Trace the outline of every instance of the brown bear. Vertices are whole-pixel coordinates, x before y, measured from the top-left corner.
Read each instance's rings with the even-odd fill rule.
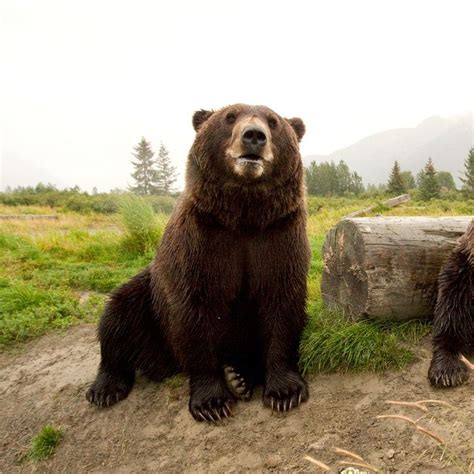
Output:
[[[279,411],[288,411],[308,399],[307,385],[298,370],[298,350],[301,333],[306,321],[306,283],[310,254],[306,230],[306,217],[302,162],[298,145],[306,130],[300,118],[284,119],[267,107],[237,104],[214,111],[197,111],[192,118],[197,135],[188,157],[185,188],[168,223],[153,263],[113,293],[99,324],[101,359],[97,377],[87,393],[86,399],[100,407],[109,406],[126,397],[133,386],[136,370],[157,381],[183,370],[190,378],[190,412],[196,420],[215,421],[229,416],[232,403],[238,399],[249,399],[255,384],[263,383],[263,404]]]
[[[467,365],[461,361],[460,356],[466,355],[474,350],[474,220],[459,242],[440,271],[438,282],[438,295],[434,313],[433,336],[433,356],[428,375],[431,385],[439,387],[451,387],[459,385],[467,381],[469,377],[469,370]]]

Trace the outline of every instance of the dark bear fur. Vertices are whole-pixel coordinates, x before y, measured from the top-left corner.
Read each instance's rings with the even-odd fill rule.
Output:
[[[298,143],[305,131],[301,119],[284,119],[266,107],[237,104],[213,112],[201,110],[194,114],[193,124],[197,134],[188,158],[185,191],[179,200],[166,228],[154,262],[147,268],[113,293],[100,322],[101,362],[96,380],[87,393],[87,399],[100,407],[109,406],[126,397],[132,388],[136,369],[157,382],[181,370],[190,376],[189,409],[196,420],[214,421],[230,415],[230,406],[245,389],[245,399],[255,385],[263,382],[263,404],[284,412],[308,399],[307,387],[297,368],[300,336],[306,321],[306,281],[310,255],[306,231],[306,214],[304,200],[303,169]]]
[[[433,335],[433,356],[428,375],[431,385],[439,387],[453,387],[466,382],[469,377],[469,369],[460,359],[460,355],[466,355],[474,350],[474,220],[467,230],[441,270],[438,282],[438,296],[434,314]]]

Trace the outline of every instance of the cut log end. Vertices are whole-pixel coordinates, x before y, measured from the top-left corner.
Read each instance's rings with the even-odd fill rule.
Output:
[[[328,233],[323,249],[324,268],[321,289],[324,302],[342,308],[353,320],[366,317],[385,320],[425,319],[431,317],[438,273],[443,262],[471,221],[472,217],[439,218],[423,217],[378,217],[376,218],[357,218],[343,219]]]

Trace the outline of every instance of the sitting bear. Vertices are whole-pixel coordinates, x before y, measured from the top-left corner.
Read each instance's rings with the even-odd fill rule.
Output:
[[[428,375],[431,385],[441,387],[450,387],[459,385],[467,381],[469,377],[469,370],[467,365],[461,361],[460,356],[466,355],[474,350],[474,220],[452,252],[440,273],[438,284],[438,296],[434,314],[433,335],[433,356]]]
[[[277,411],[288,411],[308,399],[307,385],[298,371],[298,347],[306,319],[307,276],[310,254],[306,231],[306,217],[302,163],[298,145],[306,130],[300,118],[284,119],[267,107],[237,104],[214,111],[197,111],[193,117],[193,125],[197,133],[188,157],[185,188],[168,223],[153,263],[113,293],[101,319],[98,332],[101,348],[101,360],[97,377],[85,397],[99,407],[107,407],[127,397],[134,383],[136,369],[156,382],[183,370],[190,378],[189,410],[195,419],[213,422],[229,416],[232,404],[238,399],[249,399],[255,384],[263,384],[263,404]]]

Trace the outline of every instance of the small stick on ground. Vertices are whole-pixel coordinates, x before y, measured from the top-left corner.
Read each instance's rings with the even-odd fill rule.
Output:
[[[428,412],[428,408],[420,404],[420,402],[408,402],[402,401],[386,400],[385,403],[395,405],[399,405],[416,408],[426,412]]]
[[[356,459],[362,462],[365,462],[365,460],[359,455],[353,452],[339,448],[335,448],[335,453],[340,454],[342,454]]]
[[[388,418],[392,418],[401,419],[410,423],[416,427],[417,425],[415,421],[408,417],[403,415],[379,415],[375,418],[379,419]]]
[[[474,371],[474,364],[473,364],[463,355],[461,355],[460,358],[463,363],[471,370]]]
[[[318,460],[310,456],[307,455],[303,458],[310,462],[319,467],[325,471],[330,471],[330,467],[321,461]]]
[[[450,408],[455,408],[453,405],[447,402],[440,400],[432,399],[429,399],[425,400],[420,400],[415,403],[422,404],[435,404],[442,405],[446,406]]]

